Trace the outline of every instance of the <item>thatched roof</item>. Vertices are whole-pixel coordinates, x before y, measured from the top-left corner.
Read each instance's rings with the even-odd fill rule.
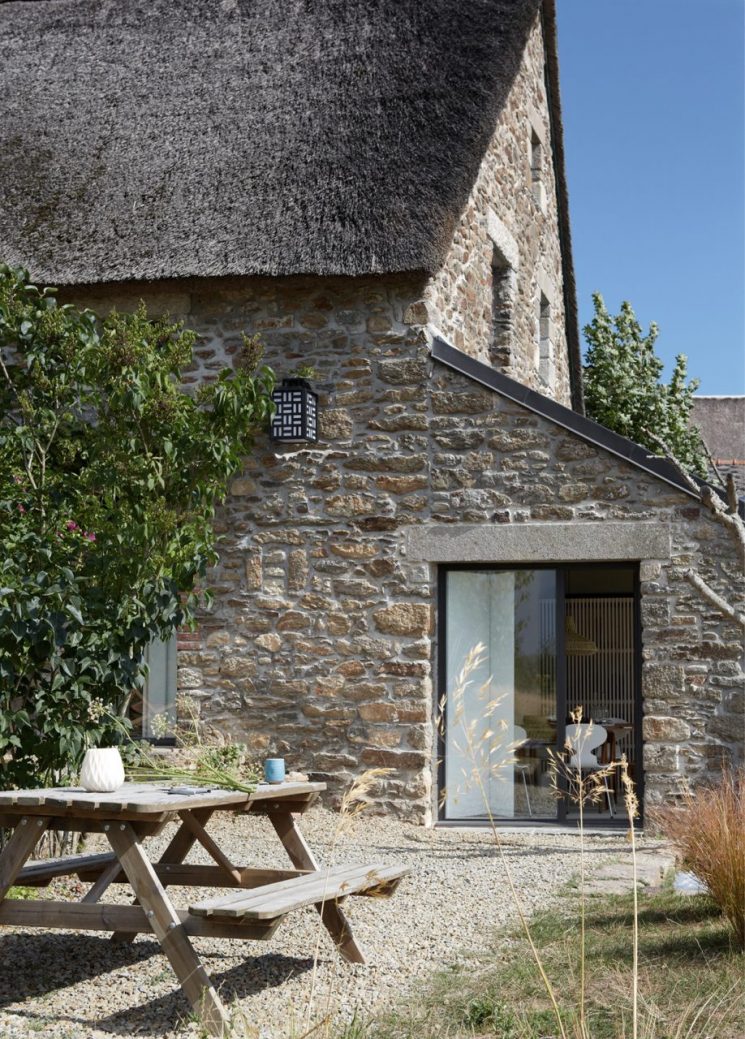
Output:
[[[438,268],[516,70],[540,0],[38,0],[0,4],[0,257],[28,266],[37,279],[62,284],[188,276],[309,273],[350,274]]]

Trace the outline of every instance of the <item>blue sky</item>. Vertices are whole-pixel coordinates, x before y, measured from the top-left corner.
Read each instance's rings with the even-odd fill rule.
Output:
[[[645,329],[653,319],[661,328],[656,351],[666,362],[666,375],[676,353],[687,354],[689,375],[701,378],[700,394],[745,394],[745,84],[743,71],[745,46],[745,0],[557,0],[562,100],[573,240],[581,327],[592,317],[591,292],[599,290],[614,315],[623,299],[629,299]]]

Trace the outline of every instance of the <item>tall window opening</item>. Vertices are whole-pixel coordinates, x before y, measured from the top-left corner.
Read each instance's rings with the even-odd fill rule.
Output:
[[[551,318],[551,305],[545,294],[541,291],[539,309],[539,339],[538,362],[539,375],[542,383],[551,389],[554,385],[555,377],[554,351],[552,339]]]
[[[545,208],[545,188],[543,180],[543,145],[535,129],[531,128],[530,148],[531,170],[531,182],[533,197],[536,203],[540,206],[542,210]]]
[[[511,363],[511,353],[513,330],[513,316],[516,281],[515,272],[496,244],[493,248],[491,269],[492,281],[492,338],[491,361],[493,366],[499,368],[507,366]]]

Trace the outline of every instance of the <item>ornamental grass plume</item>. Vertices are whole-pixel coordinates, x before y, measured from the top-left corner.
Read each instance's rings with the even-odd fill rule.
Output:
[[[635,784],[630,774],[628,761],[624,753],[620,761],[620,774],[624,795],[624,804],[629,825],[629,840],[631,845],[633,869],[633,911],[632,962],[632,1017],[633,1039],[638,1039],[639,1013],[639,922],[637,853],[635,820],[639,817],[639,801]]]
[[[495,847],[507,882],[514,907],[547,996],[550,1001],[560,1039],[569,1039],[555,992],[547,973],[531,932],[527,911],[519,895],[505,852],[495,817],[491,809],[483,772],[484,754],[479,752],[479,739],[486,741],[494,747],[499,747],[501,743],[499,735],[491,730],[479,735],[477,731],[478,719],[467,720],[465,702],[466,692],[473,682],[474,676],[487,658],[487,649],[483,643],[478,643],[468,651],[463,666],[457,675],[451,697],[453,708],[450,724],[458,727],[461,742],[458,746],[460,751],[466,755],[472,766],[472,772],[464,777],[473,782],[478,789],[482,800]],[[514,764],[514,757],[509,753],[487,770],[490,775],[498,774],[501,769]],[[482,717],[487,718],[504,697],[489,700],[483,709]],[[491,675],[479,688],[479,698],[483,702],[491,689]],[[439,725],[444,726],[447,697],[442,697],[439,706]],[[514,750],[515,744],[504,747],[510,752]]]
[[[721,779],[716,785],[699,788],[694,793],[686,788],[678,805],[657,808],[651,813],[653,820],[675,847],[682,862],[699,880],[707,885],[710,894],[731,926],[738,947],[745,951],[745,767],[735,769],[725,765]]]
[[[331,977],[326,1005],[319,1020],[313,1023],[316,1000],[323,922],[323,908],[328,900],[328,887],[335,862],[337,846],[341,837],[350,835],[354,830],[362,815],[372,803],[372,795],[378,782],[394,772],[392,768],[372,768],[354,778],[342,797],[336,824],[328,853],[328,864],[322,868],[325,873],[325,882],[320,904],[322,908],[317,923],[310,992],[305,1017],[305,1029],[299,1039],[303,1039],[313,1033],[328,1034],[328,1029],[334,1015],[332,1004],[334,975]],[[338,970],[338,960],[334,965]]]
[[[578,1035],[583,1038],[587,1035],[586,1000],[586,880],[585,807],[601,802],[606,793],[608,780],[613,775],[616,765],[612,762],[605,766],[599,766],[588,772],[583,770],[580,760],[582,745],[579,741],[576,746],[567,736],[562,753],[556,753],[548,748],[550,784],[556,797],[576,803],[578,810],[579,849],[579,950]],[[571,723],[576,726],[582,725],[583,707],[579,704],[570,713]],[[636,1039],[636,984],[634,990],[634,1039]],[[587,724],[585,740],[592,734],[593,725],[592,720]]]

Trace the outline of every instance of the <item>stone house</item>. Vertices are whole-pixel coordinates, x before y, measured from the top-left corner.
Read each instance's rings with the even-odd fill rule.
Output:
[[[669,464],[585,418],[561,128],[554,0],[302,2],[181,0],[126,4],[42,0],[5,3],[0,28],[4,95],[0,253],[71,299],[101,311],[138,305],[183,319],[202,335],[189,381],[209,380],[239,349],[241,332],[260,333],[279,379],[311,364],[319,397],[320,441],[287,446],[260,439],[220,513],[221,559],[212,580],[215,608],[178,644],[178,684],[200,700],[204,715],[261,753],[278,753],[336,787],[365,767],[391,768],[376,789],[381,806],[419,821],[479,819],[485,810],[463,750],[454,690],[468,650],[486,647],[461,704],[490,806],[500,818],[536,822],[572,813],[550,795],[546,748],[563,743],[567,711],[578,702],[607,732],[601,753],[627,753],[647,804],[703,779],[741,751],[743,674],[741,633],[698,596],[683,575],[693,565],[724,595],[743,599],[742,573],[730,541]],[[154,704],[167,696],[166,678],[149,689]],[[516,763],[506,764],[505,741],[518,743]]]
[[[738,496],[745,497],[745,396],[724,395],[716,396],[698,395],[694,397],[690,421],[699,429],[720,480],[725,481],[731,474]]]

